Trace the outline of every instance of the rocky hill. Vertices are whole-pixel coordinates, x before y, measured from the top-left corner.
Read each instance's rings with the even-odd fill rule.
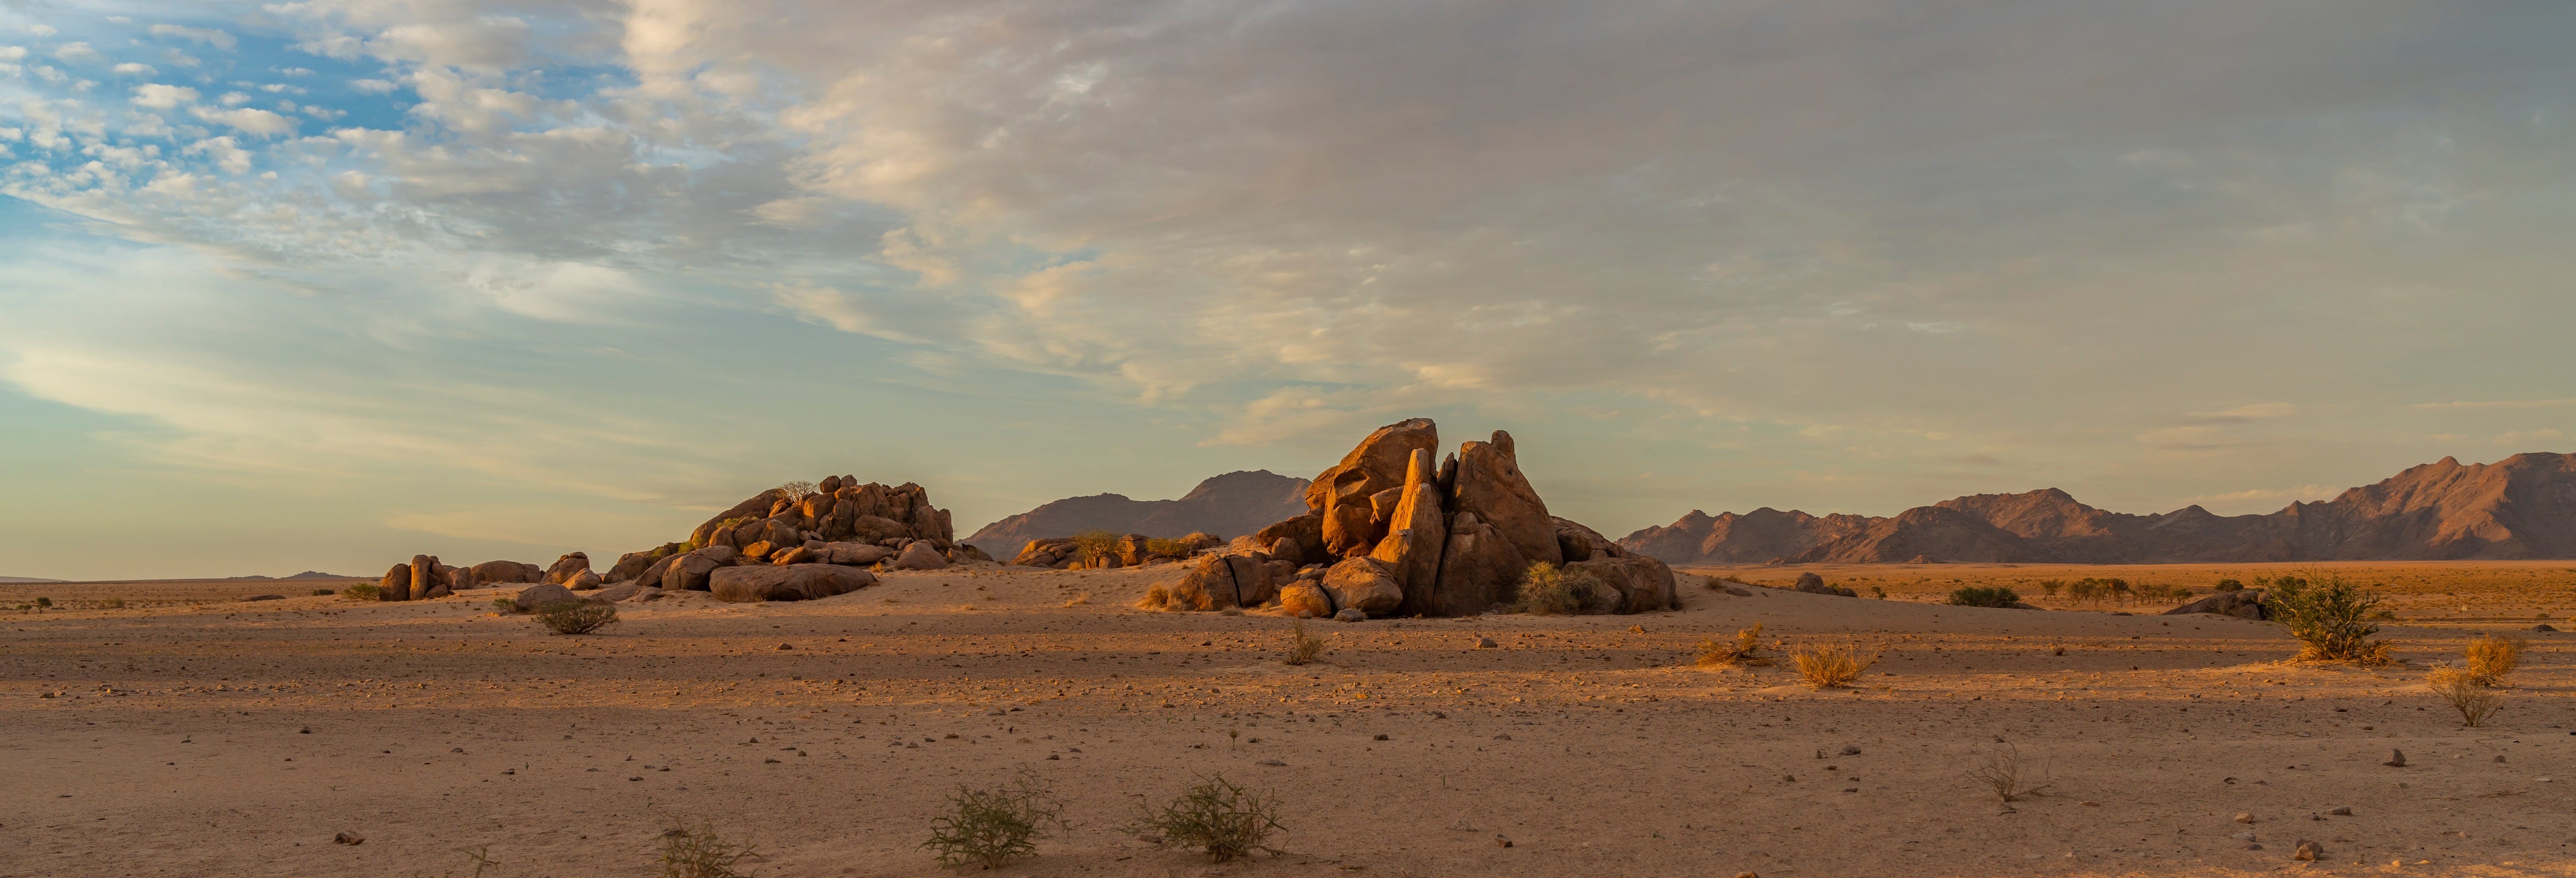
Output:
[[[1645,528],[1619,541],[1631,551],[1679,564],[1960,562],[2119,563],[2576,558],[2576,455],[2526,452],[2492,464],[2463,465],[2452,458],[2410,468],[2377,484],[2349,489],[2330,501],[2294,504],[2268,515],[2217,516],[2195,505],[2163,514],[2125,514],[2091,508],[2058,489],[1961,497],[1884,518],[1760,510],[1711,516],[1695,510],[1668,526]]]
[[[1277,520],[1305,513],[1308,480],[1258,470],[1232,472],[1206,479],[1180,499],[1139,501],[1115,493],[1060,499],[993,523],[968,536],[964,542],[1006,559],[1034,540],[1067,537],[1093,530],[1171,539],[1199,531],[1227,538],[1249,534]]]

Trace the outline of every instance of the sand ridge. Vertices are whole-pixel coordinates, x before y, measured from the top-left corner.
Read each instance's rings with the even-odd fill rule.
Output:
[[[1162,570],[1048,571],[984,567],[887,575],[883,585],[821,602],[731,605],[696,597],[621,607],[625,620],[602,636],[562,637],[488,607],[498,588],[444,600],[385,604],[307,595],[241,604],[260,584],[203,584],[189,602],[0,617],[0,715],[7,721],[0,875],[404,875],[465,868],[465,852],[486,844],[505,875],[650,875],[658,833],[679,818],[756,841],[761,875],[942,874],[918,846],[946,790],[1032,766],[1071,800],[1075,827],[1012,869],[1026,874],[1801,875],[2570,874],[2571,728],[2565,641],[2539,635],[2494,728],[2466,730],[2420,687],[2421,669],[2299,665],[2277,627],[2232,619],[1973,609],[1759,590],[1739,598],[1692,588],[1684,611],[1641,615],[1308,623],[1332,641],[1321,664],[1279,665],[1288,621],[1268,615],[1138,613],[1125,604]],[[1116,832],[1141,801],[1169,797],[1206,771],[1276,789],[1289,805],[1287,857],[1221,867]],[[1690,667],[1693,643],[1758,622],[1783,644],[1853,641],[1884,655],[1854,689],[1812,691],[1783,671]],[[2002,808],[1961,775],[1998,737],[2049,767],[2051,793]],[[2424,624],[2390,629],[2407,659],[2451,658],[2476,625]],[[2325,863],[2292,864],[2297,839],[2324,842]],[[330,843],[344,829],[368,836],[363,846]],[[2377,764],[2402,747],[2413,768]]]

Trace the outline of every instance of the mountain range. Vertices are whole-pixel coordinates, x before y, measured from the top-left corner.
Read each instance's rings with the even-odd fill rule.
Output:
[[[2410,468],[2376,484],[2348,489],[2331,500],[2300,503],[2263,515],[2218,516],[2196,505],[2167,513],[2140,515],[2097,510],[2054,488],[2019,493],[1965,496],[1883,517],[1763,509],[1712,516],[1696,509],[1668,526],[1644,528],[1619,541],[1627,549],[1675,564],[1978,562],[2033,563],[2135,563],[2576,558],[2576,455],[2526,452],[2491,464],[2464,465],[2452,458]]]
[[[1066,537],[1093,530],[1169,539],[1200,531],[1227,538],[1252,533],[1269,524],[1307,513],[1304,493],[1309,480],[1258,470],[1232,472],[1206,479],[1181,499],[1138,501],[1116,493],[1060,499],[987,525],[964,540],[1006,561],[1034,539]]]

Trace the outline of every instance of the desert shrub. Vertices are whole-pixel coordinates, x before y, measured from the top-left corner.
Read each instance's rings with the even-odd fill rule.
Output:
[[[1812,648],[1801,648],[1792,652],[1792,660],[1802,680],[1814,688],[1835,688],[1845,686],[1857,679],[1864,670],[1873,665],[1878,658],[1874,655],[1864,656],[1855,644],[1831,644]]]
[[[550,603],[536,609],[535,614],[540,622],[557,633],[569,635],[593,633],[618,621],[614,604],[576,600]]]
[[[1958,606],[1997,608],[2009,607],[2020,602],[2020,596],[2009,587],[1995,586],[1991,587],[1965,587],[1954,590],[1948,600],[1948,604]]]
[[[121,609],[126,607],[126,601],[121,597],[108,597],[99,601],[98,606],[102,609]],[[326,589],[324,593],[329,593]]]
[[[1187,558],[1194,552],[1195,546],[1187,541],[1176,539],[1153,538],[1147,540],[1145,548],[1148,554],[1156,557]]]
[[[1587,601],[1598,592],[1599,580],[1587,573],[1567,571],[1552,563],[1540,562],[1530,566],[1519,584],[1519,594],[1513,605],[1517,611],[1535,615],[1555,615],[1579,613],[1587,609]]]
[[[1881,600],[1888,600],[1888,595],[1882,586],[1873,585],[1870,589],[1874,598]]]
[[[662,869],[661,878],[749,878],[747,873],[736,871],[734,867],[742,860],[757,855],[750,844],[726,841],[707,823],[693,830],[684,824],[677,824],[663,832]]]
[[[2428,673],[2427,687],[2455,708],[2467,727],[2481,727],[2500,707],[2502,698],[2501,694],[2481,683],[2473,672],[2463,669],[2437,666]]]
[[[2487,635],[2472,640],[2466,647],[2465,655],[2468,672],[2479,685],[2492,686],[2500,684],[2503,678],[2517,667],[2523,644],[2517,640]]]
[[[940,864],[948,866],[979,865],[987,869],[996,868],[1013,859],[1035,853],[1035,840],[1044,837],[1050,826],[1063,829],[1062,804],[1033,770],[1023,767],[1011,782],[991,789],[972,789],[962,784],[949,797],[949,812],[932,820],[932,837],[921,845],[934,851]]]
[[[2386,664],[2389,659],[2390,645],[2369,639],[2380,629],[2368,619],[2383,597],[2353,585],[2338,576],[2326,575],[2311,581],[2295,577],[2283,577],[2274,581],[2264,603],[2273,618],[2304,643],[2298,658],[2302,660],[2340,661],[2364,665]]]
[[[1309,632],[1302,619],[1292,620],[1291,643],[1286,656],[1283,660],[1286,665],[1299,666],[1310,663],[1318,657],[1325,646],[1323,639]]]
[[[491,604],[496,611],[503,614],[514,614],[518,612],[517,605],[511,597],[497,597],[492,600]]]
[[[2052,580],[2041,580],[2038,585],[2041,589],[2044,597],[2054,599],[2059,591],[2065,588],[2066,584],[2063,580]]]
[[[2024,762],[2013,745],[2000,743],[1983,754],[1977,765],[1966,772],[1967,777],[1984,786],[1998,796],[2000,803],[2010,803],[2024,796],[2043,791],[2049,787],[2044,777],[2025,777],[2034,772],[2034,767]],[[2036,773],[2045,775],[2045,767],[2038,767]]]
[[[2066,585],[2069,601],[2077,603],[2088,603],[2094,601],[2098,593],[2098,587],[2095,581],[2089,578],[2075,581]]]
[[[1276,855],[1285,851],[1265,845],[1271,833],[1286,830],[1277,820],[1283,809],[1282,802],[1268,792],[1252,792],[1217,775],[1207,775],[1184,795],[1159,809],[1147,807],[1137,820],[1124,829],[1170,848],[1201,850],[1215,862],[1228,862],[1258,851]]]
[[[784,492],[789,499],[799,500],[817,492],[817,485],[812,481],[792,480],[779,484],[778,489]]]
[[[34,605],[39,608],[48,608],[52,607],[54,602],[48,597],[39,596],[35,600]]]
[[[2218,580],[2213,589],[2218,592],[2233,592],[2243,590],[2245,586],[2241,581],[2231,578]]]
[[[1760,654],[1758,640],[1763,626],[1759,622],[1751,627],[1740,629],[1730,643],[1713,637],[1704,639],[1698,645],[1697,664],[1703,666],[1767,666],[1773,663],[1771,659]]]
[[[1154,585],[1141,597],[1136,605],[1140,609],[1160,611],[1174,609],[1172,595],[1166,587],[1161,585]]]
[[[315,596],[329,596],[336,592],[332,589],[325,587],[316,589],[311,593]]]
[[[1094,530],[1077,534],[1072,537],[1077,553],[1076,557],[1087,567],[1102,558],[1116,555],[1120,536],[1104,530]]]

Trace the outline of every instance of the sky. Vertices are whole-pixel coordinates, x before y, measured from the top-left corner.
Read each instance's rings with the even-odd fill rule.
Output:
[[[768,485],[838,473],[924,485],[965,531],[1058,497],[1111,492],[1152,500],[1237,468],[1311,477],[1378,424],[1434,416],[1450,444],[1507,428],[1552,510],[1617,535],[1698,509],[1889,513],[1958,495],[2058,487],[2114,511],[2267,512],[2432,461],[2576,448],[2576,4],[2402,0],[1578,3],[698,0],[0,1],[0,575],[89,579],[376,571],[421,552],[454,562],[645,549]]]

